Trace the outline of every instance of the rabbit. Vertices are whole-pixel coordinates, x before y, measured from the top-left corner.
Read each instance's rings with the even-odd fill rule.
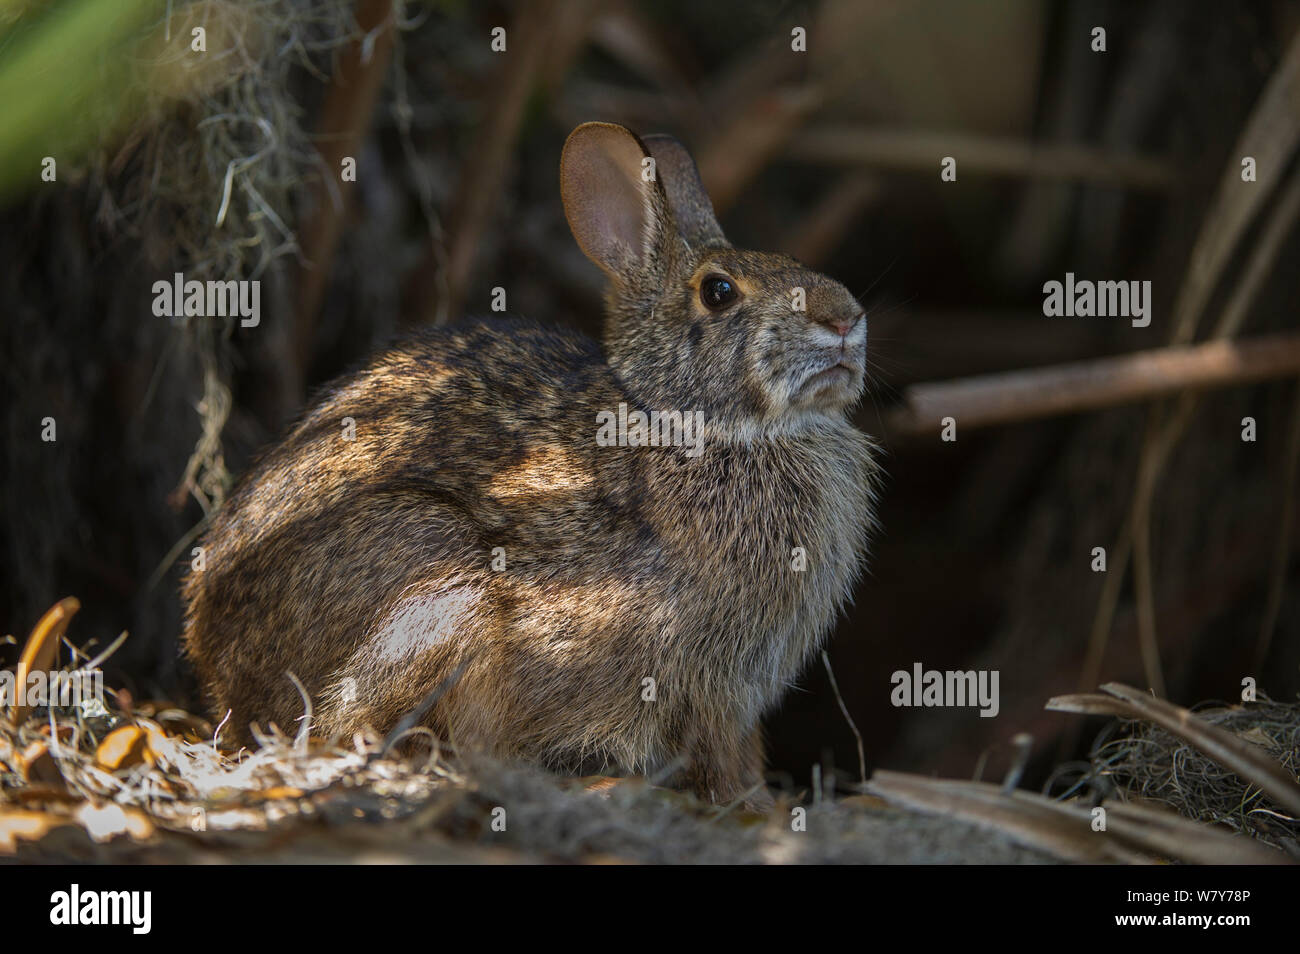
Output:
[[[538,763],[557,771],[644,773],[711,802],[769,806],[760,723],[819,648],[863,569],[872,530],[878,470],[874,443],[847,419],[864,392],[866,315],[847,288],[783,255],[737,250],[724,237],[691,156],[670,136],[639,137],[618,124],[585,123],[568,135],[559,164],[562,205],[579,248],[609,276],[603,341],[530,321],[496,318],[421,330],[326,387],[317,403],[245,473],[202,537],[203,567],[186,576],[183,645],[215,714],[242,740],[250,722],[290,725],[306,708],[291,672],[312,700],[312,731],[333,737],[366,726],[387,733],[439,684],[445,689],[420,722],[457,748]],[[657,411],[661,427],[647,428],[639,415]]]

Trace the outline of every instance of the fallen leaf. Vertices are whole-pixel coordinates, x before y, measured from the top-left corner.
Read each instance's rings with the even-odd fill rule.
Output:
[[[65,788],[59,788],[38,784],[12,789],[7,794],[14,802],[24,805],[33,805],[47,803],[54,803],[62,805],[80,804],[83,800],[82,796],[70,792]]]
[[[95,757],[97,764],[111,771],[131,767],[147,760],[148,736],[139,726],[131,725],[121,727],[111,732],[99,745]]]
[[[74,812],[74,817],[86,830],[94,841],[104,842],[123,834],[128,835],[137,841],[147,839],[153,835],[155,830],[154,825],[143,813],[136,809],[126,809],[115,803],[106,803],[99,805],[87,802]]]
[[[145,720],[141,724],[145,734],[145,746],[144,757],[150,765],[155,765],[173,744],[164,731],[156,724]]]
[[[0,810],[0,854],[13,854],[16,850],[18,839],[33,841],[39,840],[52,829],[69,824],[66,819],[48,813],[23,810]]]
[[[26,782],[44,784],[56,789],[66,789],[66,784],[58,765],[50,753],[46,742],[38,740],[28,745],[16,759],[20,777]]]
[[[62,600],[44,614],[30,634],[17,665],[15,686],[26,686],[29,673],[48,669],[53,661],[61,639],[74,615],[80,608],[80,602],[72,596]],[[16,704],[11,707],[10,717],[15,725],[22,723],[28,707]]]
[[[298,798],[303,796],[303,792],[299,788],[288,786],[275,786],[260,793],[261,797],[266,800],[281,799]]]

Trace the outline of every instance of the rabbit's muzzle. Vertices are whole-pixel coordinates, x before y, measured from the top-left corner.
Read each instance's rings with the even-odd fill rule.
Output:
[[[806,321],[800,329],[791,369],[792,404],[800,407],[832,410],[855,402],[861,395],[864,385],[867,327],[865,312],[852,299],[851,307],[836,301],[829,307],[810,308]]]

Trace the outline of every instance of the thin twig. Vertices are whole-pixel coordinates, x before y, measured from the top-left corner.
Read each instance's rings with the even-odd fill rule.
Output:
[[[390,61],[395,30],[392,0],[360,0],[357,5],[357,21],[363,35],[354,40],[341,56],[323,109],[318,141],[321,164],[320,175],[313,188],[313,203],[309,219],[302,224],[303,250],[307,265],[300,273],[297,310],[295,315],[291,348],[299,369],[305,368],[310,358],[313,331],[332,270],[331,264],[343,230],[348,194],[340,201],[336,184],[344,157],[358,159]]]
[[[385,738],[381,745],[371,757],[375,758],[386,755],[390,748],[397,743],[406,732],[421,722],[438,700],[450,690],[461,677],[475,657],[476,653],[470,652],[462,660],[453,671],[449,674],[431,691],[427,694],[417,706],[401,718]]]
[[[1298,464],[1300,460],[1300,383],[1296,383],[1287,448],[1287,456],[1282,483],[1283,491],[1282,512],[1279,521],[1277,544],[1267,600],[1255,654],[1255,672],[1260,671],[1268,654],[1280,611],[1289,561],[1291,528],[1294,521]]]
[[[306,754],[312,721],[313,713],[313,706],[310,696],[305,687],[296,675],[291,671],[287,671],[286,675],[298,691],[304,703],[304,714],[301,718],[300,724],[294,740],[294,750],[298,755]]]
[[[863,738],[849,712],[840,692],[827,652],[823,650],[821,654],[835,698],[844,717],[856,739],[860,768],[861,783],[865,786],[867,780],[865,766],[865,759]]]

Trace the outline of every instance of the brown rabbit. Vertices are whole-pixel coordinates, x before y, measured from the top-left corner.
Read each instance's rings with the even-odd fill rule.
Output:
[[[285,673],[296,674],[313,700],[316,731],[334,735],[366,724],[386,732],[467,659],[464,670],[423,721],[454,744],[573,771],[659,772],[678,765],[675,783],[713,801],[767,802],[759,725],[824,639],[861,570],[874,501],[871,444],[845,417],[862,394],[867,325],[862,307],[844,287],[784,256],[736,250],[726,243],[689,154],[668,136],[638,138],[622,126],[588,122],[568,136],[560,165],[565,215],[580,246],[611,277],[603,342],[526,321],[486,320],[419,332],[340,381],[244,477],[203,540],[205,568],[187,576],[185,646],[215,709],[245,739],[249,721],[275,720],[285,728],[303,713],[302,697]]]

